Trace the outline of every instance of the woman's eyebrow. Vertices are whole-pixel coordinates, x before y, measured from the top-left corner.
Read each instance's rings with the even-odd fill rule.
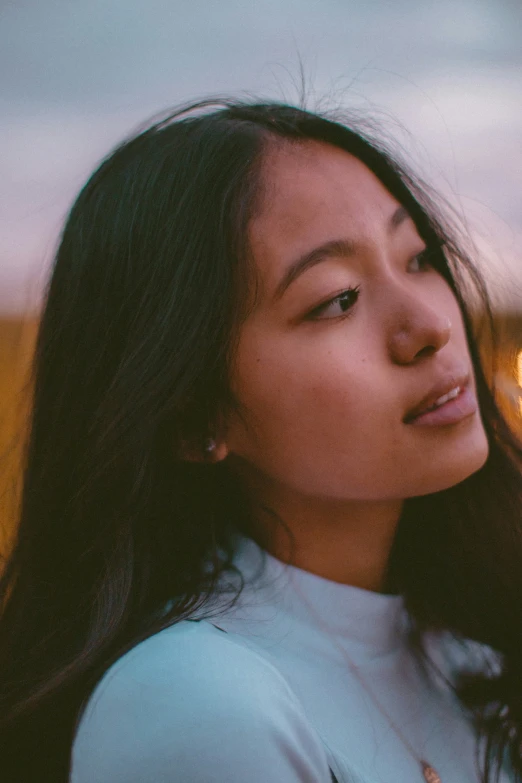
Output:
[[[276,288],[273,298],[274,303],[279,300],[293,281],[307,270],[330,257],[343,257],[347,258],[354,255],[357,249],[357,243],[349,239],[335,239],[327,242],[307,252],[290,264]],[[409,213],[402,204],[392,214],[387,225],[388,234],[392,234],[404,220],[411,218]]]

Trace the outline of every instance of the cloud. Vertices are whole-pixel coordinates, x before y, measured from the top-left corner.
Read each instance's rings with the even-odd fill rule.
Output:
[[[519,101],[521,52],[518,38],[522,5],[510,1],[462,0],[344,2],[340,0],[267,0],[259,4],[233,0],[174,3],[169,0],[91,0],[87,3],[68,0],[26,1],[1,6],[0,67],[2,124],[0,130],[0,308],[17,307],[28,280],[38,280],[48,266],[64,215],[76,192],[101,157],[136,124],[155,111],[188,98],[213,93],[248,91],[270,97],[296,99],[299,56],[315,92],[341,96],[347,103],[372,112],[379,106],[389,115],[389,133],[397,133],[429,178],[449,189],[470,207],[476,201],[506,226],[506,236],[520,232],[519,177],[522,112]],[[410,131],[401,135],[400,124]]]

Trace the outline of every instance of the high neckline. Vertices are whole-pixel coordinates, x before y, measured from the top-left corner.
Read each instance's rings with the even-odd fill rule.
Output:
[[[281,628],[293,628],[298,637],[312,633],[319,639],[324,636],[324,630],[352,655],[365,660],[385,655],[397,649],[404,641],[407,619],[402,596],[379,593],[334,581],[281,561],[260,547],[254,539],[239,533],[235,539],[234,563],[244,578],[245,586],[233,613],[243,624],[246,619],[251,627],[260,621],[265,625],[269,619]],[[238,583],[232,578],[232,590]],[[226,582],[230,585],[230,574]]]

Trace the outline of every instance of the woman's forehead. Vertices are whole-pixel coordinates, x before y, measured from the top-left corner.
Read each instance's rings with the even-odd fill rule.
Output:
[[[383,224],[398,205],[397,201],[367,166],[350,153],[326,143],[308,141],[304,142],[279,144],[268,150],[263,163],[261,196],[249,227],[250,244],[254,257],[260,262],[267,263],[269,258],[280,258],[293,253],[303,253],[311,244],[341,238],[340,232],[355,241],[369,232],[378,231],[379,222]]]

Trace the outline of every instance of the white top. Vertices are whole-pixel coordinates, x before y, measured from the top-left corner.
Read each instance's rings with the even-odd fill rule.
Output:
[[[238,536],[235,560],[247,582],[238,604],[220,615],[217,601],[211,618],[183,621],[145,640],[117,660],[97,685],[80,720],[73,747],[71,783],[330,783],[330,767],[340,783],[423,783],[420,767],[347,665],[343,652],[355,663],[364,679],[420,756],[435,767],[444,783],[478,783],[474,760],[475,740],[470,720],[442,679],[424,674],[404,645],[407,619],[401,596],[384,595],[337,583],[283,563],[262,550],[252,539]],[[442,635],[430,640],[430,650],[449,675],[463,651]],[[488,650],[475,645],[469,650],[477,667]],[[237,584],[228,574],[227,582]]]

